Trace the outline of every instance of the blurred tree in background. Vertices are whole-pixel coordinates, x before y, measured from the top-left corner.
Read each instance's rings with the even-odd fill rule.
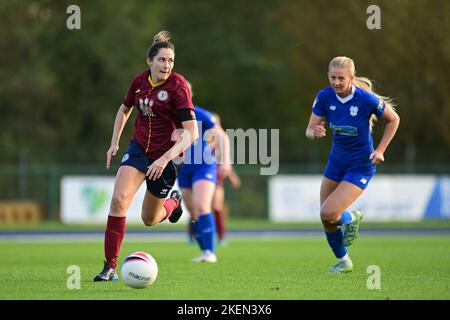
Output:
[[[225,128],[280,128],[280,159],[282,163],[325,162],[330,143],[312,144],[303,137],[315,94],[327,85],[327,63],[336,55],[347,55],[355,60],[357,73],[375,80],[376,87],[382,94],[395,97],[402,120],[398,134],[386,154],[389,163],[446,163],[450,157],[450,95],[447,82],[447,73],[450,68],[450,2],[437,0],[428,1],[398,0],[378,2],[381,9],[381,30],[368,30],[366,8],[373,2],[364,0],[330,2],[326,0],[304,1],[271,0],[261,1],[183,1],[179,0],[127,1],[0,1],[0,110],[0,164],[13,164],[19,161],[47,164],[60,163],[103,163],[110,141],[114,117],[133,76],[146,68],[145,56],[154,34],[163,29],[171,30],[176,48],[176,69],[194,84],[195,103],[222,114]],[[66,26],[66,9],[71,3],[81,7],[81,30],[68,30]],[[125,148],[133,130],[134,113],[121,137],[121,150]],[[376,142],[381,136],[383,125],[375,128]]]

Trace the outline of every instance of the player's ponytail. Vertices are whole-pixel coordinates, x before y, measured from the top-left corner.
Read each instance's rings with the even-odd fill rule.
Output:
[[[149,49],[147,54],[147,58],[151,60],[156,56],[161,48],[167,48],[172,49],[175,54],[175,49],[174,45],[170,42],[171,36],[169,32],[167,31],[161,31],[155,35],[153,39],[153,42]]]
[[[157,34],[154,37],[153,45],[154,44],[158,42],[169,42],[171,38],[170,32],[162,30],[164,31],[161,31]]]
[[[390,108],[394,110],[396,106],[392,98],[385,96],[380,95],[376,93],[373,89],[373,85],[371,80],[365,77],[357,77],[355,67],[354,61],[350,58],[343,56],[339,56],[341,57],[336,57],[332,59],[329,65],[329,69],[334,68],[344,68],[348,70],[353,77],[352,83],[353,85],[373,94],[379,98],[384,103],[386,108]],[[376,115],[372,115],[370,119],[370,130],[372,131],[373,124],[377,119]]]

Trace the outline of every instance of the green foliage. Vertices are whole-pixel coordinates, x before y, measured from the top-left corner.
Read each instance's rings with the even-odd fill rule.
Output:
[[[450,96],[447,87],[447,72],[450,68],[450,52],[449,23],[450,1],[393,0],[380,3],[382,30],[367,30],[366,25],[368,0],[331,2],[326,0],[304,1],[269,0],[265,1],[115,1],[78,1],[81,11],[81,30],[67,30],[66,25],[68,1],[4,1],[0,3],[0,52],[1,164],[17,162],[25,153],[27,162],[50,163],[102,163],[109,145],[115,114],[134,74],[146,68],[145,55],[154,34],[163,29],[171,30],[176,48],[176,70],[186,76],[194,85],[196,103],[222,114],[224,126],[228,128],[280,128],[280,161],[285,162],[315,162],[325,160],[329,147],[329,139],[317,144],[306,141],[304,134],[315,93],[327,85],[326,71],[329,60],[336,55],[347,55],[355,60],[358,73],[376,80],[376,86],[382,94],[395,97],[402,121],[399,131],[386,154],[387,161],[394,163],[448,162],[450,154]],[[120,146],[124,149],[133,130],[133,115],[122,136]],[[383,131],[382,122],[376,126],[375,136],[377,142]]]

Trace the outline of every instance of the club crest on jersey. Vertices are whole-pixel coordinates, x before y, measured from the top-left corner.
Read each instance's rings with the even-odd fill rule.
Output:
[[[349,110],[350,110],[350,112],[351,116],[355,117],[357,115],[358,111],[359,110],[357,106],[351,106]]]
[[[162,102],[167,100],[168,98],[168,92],[164,90],[162,90],[158,92],[157,97],[161,102],[162,100]]]
[[[333,111],[336,110],[336,106],[332,105],[328,108]]]

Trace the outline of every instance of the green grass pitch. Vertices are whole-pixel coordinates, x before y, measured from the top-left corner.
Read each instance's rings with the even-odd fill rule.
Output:
[[[128,288],[120,279],[114,283],[93,283],[92,278],[102,267],[103,242],[99,241],[36,242],[0,241],[1,260],[0,265],[0,299],[164,299],[176,300],[205,299],[269,299],[273,300],[284,299],[292,300],[311,299],[450,299],[450,236],[385,237],[368,237],[359,238],[350,249],[354,267],[353,273],[333,275],[328,273],[328,268],[335,261],[324,238],[317,237],[262,240],[250,239],[231,239],[227,248],[218,248],[219,263],[215,264],[196,264],[189,261],[198,254],[198,249],[181,241],[158,241],[150,240],[143,242],[124,241],[121,252],[120,262],[128,252],[145,251],[150,253],[156,258],[159,268],[158,278],[152,286],[140,290]],[[66,271],[70,265],[78,265],[81,271],[81,289],[67,289],[67,281],[70,276]],[[372,274],[367,271],[372,264],[380,268],[380,289],[368,289],[367,283]]]

